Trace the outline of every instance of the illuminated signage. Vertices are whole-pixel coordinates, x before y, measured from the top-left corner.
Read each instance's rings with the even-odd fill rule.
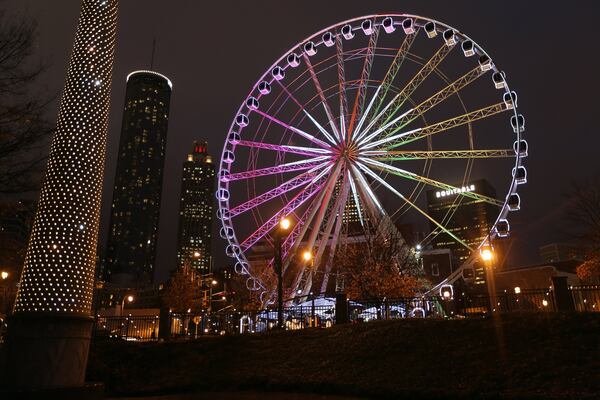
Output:
[[[475,185],[471,184],[471,185],[458,188],[455,188],[450,190],[440,191],[436,192],[436,198],[439,198],[454,195],[460,193],[467,192],[471,192],[475,191]]]

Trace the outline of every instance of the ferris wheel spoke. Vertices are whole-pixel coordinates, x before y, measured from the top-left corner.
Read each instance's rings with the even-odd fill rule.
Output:
[[[393,120],[382,126],[370,134],[366,137],[362,138],[361,140],[357,142],[357,146],[360,147],[366,143],[369,145],[364,148],[371,148],[376,146],[382,143],[386,143],[390,141],[395,140],[395,138],[391,138],[387,134],[385,138],[384,138],[372,143],[369,142],[379,135],[387,129],[394,125],[397,121],[403,118],[409,111],[406,112],[406,113],[397,117]]]
[[[427,61],[419,71],[394,99],[394,107],[385,112],[384,117],[384,124],[388,122],[402,107],[406,101],[439,65],[442,62],[455,46],[455,44],[451,45],[443,44],[441,48]]]
[[[334,138],[323,127],[310,113],[304,109],[302,110],[305,114],[313,123],[318,129],[331,143],[331,144],[336,145],[336,142]]]
[[[331,151],[327,149],[306,147],[299,146],[285,145],[279,145],[261,142],[252,141],[244,140],[240,140],[237,145],[241,146],[271,150],[278,152],[282,152],[303,155],[312,156],[316,156],[328,154],[331,154]]]
[[[310,74],[323,106],[330,125],[333,131],[340,142],[344,139],[341,132],[338,132],[333,115],[330,108],[325,95],[322,89],[321,85],[308,56],[303,52],[303,56]]]
[[[400,47],[394,57],[386,73],[381,85],[383,89],[376,98],[376,106],[373,112],[374,115],[377,115],[387,95],[389,90],[393,83],[398,72],[407,56],[420,28],[416,27],[414,33],[406,35]]]
[[[382,85],[378,86],[372,98],[367,107],[367,108],[359,121],[355,130],[356,132],[360,132],[360,130],[365,121],[367,116],[369,113],[369,111],[373,105],[378,93],[379,93],[380,89],[381,91]]]
[[[388,136],[388,139],[392,138],[396,142],[386,148],[390,150],[411,142],[464,125],[472,122],[490,117],[505,111],[512,110],[512,107],[508,106],[503,102],[474,111],[440,122],[420,128],[392,136]],[[375,142],[365,146],[365,149],[374,147]],[[391,135],[397,131],[397,129],[389,134]]]
[[[377,220],[379,215],[385,213],[384,209],[381,205],[377,197],[372,190],[370,186],[361,172],[352,164],[352,173],[357,179],[358,186],[359,190],[358,192],[363,194],[364,203],[374,219]]]
[[[405,86],[401,91],[394,96],[390,102],[388,102],[381,112],[374,117],[365,129],[363,133],[369,132],[371,128],[383,118],[381,125],[386,125],[402,107],[405,102],[436,68],[441,63],[454,47],[456,45],[449,45],[444,44],[422,67],[417,73]]]
[[[499,200],[470,191],[432,179],[427,177],[421,176],[412,172],[374,160],[362,157],[359,157],[360,162],[383,171],[388,172],[394,175],[419,182],[456,194],[476,200],[482,201],[497,206],[502,206],[504,203]]]
[[[245,252],[249,250],[255,243],[275,228],[281,219],[287,216],[307,201],[322,189],[325,184],[316,182],[318,183],[310,184],[301,191],[289,202],[282,209],[277,212],[254,232],[243,241],[240,245],[241,250]]]
[[[352,175],[351,171],[349,171],[350,177],[349,181],[352,194],[354,203],[355,204],[361,225],[362,226],[364,227],[364,220],[360,204],[359,197],[354,179],[355,179]]]
[[[303,131],[280,120],[275,117],[268,114],[258,109],[253,110],[253,111],[268,119],[289,130],[299,135],[312,142],[325,149],[331,148],[331,146],[325,142]]]
[[[280,80],[275,80],[278,84],[287,95],[304,113],[324,136],[329,140],[331,144],[335,145],[336,141],[333,138],[316,120],[296,98]]]
[[[230,214],[232,218],[244,212],[252,209],[262,204],[300,187],[310,183],[314,179],[317,177],[317,170],[324,167],[324,165],[313,168],[309,171],[305,172],[298,176],[283,183],[278,186],[243,203],[231,209]]]
[[[351,118],[347,132],[347,141],[349,142],[353,133],[357,119],[362,117],[367,89],[368,88],[367,83],[370,76],[378,38],[380,30],[379,27],[375,27],[369,38],[368,46],[366,50],[366,54],[364,59],[362,71],[354,103],[353,110],[351,114]]]
[[[339,32],[336,36],[336,56],[338,77],[339,95],[340,123],[340,132],[346,132],[345,124],[346,126],[346,116],[348,109],[348,104],[346,94],[346,88],[345,69],[343,47],[342,36]]]
[[[513,149],[489,149],[487,150],[459,150],[437,151],[395,151],[377,150],[360,152],[360,154],[375,160],[384,161],[402,161],[411,160],[434,159],[467,159],[476,158],[480,159],[499,158],[513,158],[516,156]]]
[[[392,135],[400,130],[448,98],[457,93],[471,83],[487,72],[478,66],[473,69],[444,88],[405,113],[399,118],[394,119],[394,124],[387,124],[385,130],[390,130],[387,133],[388,136]]]
[[[330,157],[326,156],[317,157],[283,164],[277,166],[264,168],[236,173],[232,173],[222,178],[223,181],[228,181],[228,182],[245,179],[250,179],[262,176],[272,175],[281,173],[298,171],[311,169],[312,168],[329,163]]]
[[[359,162],[357,164],[363,171],[381,184],[404,201],[414,209],[430,221],[440,229],[449,235],[459,243],[472,252],[473,250],[470,246],[457,236],[449,230],[411,201],[399,192],[366,166]]]

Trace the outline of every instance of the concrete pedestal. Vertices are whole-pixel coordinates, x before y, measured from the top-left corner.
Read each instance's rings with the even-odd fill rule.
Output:
[[[2,355],[0,361],[2,371],[0,378],[2,389],[20,391],[59,389],[80,388],[84,387],[86,369],[93,322],[92,317],[54,314],[28,314],[22,313],[9,318],[6,341],[2,347]]]

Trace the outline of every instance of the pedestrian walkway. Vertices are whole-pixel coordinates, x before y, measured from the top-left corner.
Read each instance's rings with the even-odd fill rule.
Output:
[[[206,399],[217,400],[358,400],[361,398],[353,397],[304,393],[265,392],[199,392],[195,393],[181,394],[163,396],[120,398],[106,399],[109,400],[202,400]]]

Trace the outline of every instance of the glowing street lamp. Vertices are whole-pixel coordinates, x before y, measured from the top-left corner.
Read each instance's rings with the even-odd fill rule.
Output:
[[[302,255],[303,260],[306,262],[308,262],[312,260],[313,256],[311,251],[309,250],[305,250]]]
[[[514,293],[516,294],[520,294],[521,292],[521,288],[517,286],[517,287],[514,288]]]
[[[1,275],[2,280],[6,280],[9,276],[9,273],[7,271],[3,271],[2,270]]]
[[[283,329],[283,278],[282,243],[282,238],[287,231],[291,228],[292,222],[288,217],[283,217],[280,221],[274,235],[275,241],[275,249],[274,266],[275,266],[278,279],[278,329]]]
[[[290,219],[286,217],[287,218],[282,218],[279,224],[279,226],[280,230],[285,231],[286,231],[290,228],[291,224],[291,223]]]
[[[493,248],[488,245],[486,245],[481,247],[480,251],[480,255],[483,261],[488,262],[493,260],[494,256]]]

